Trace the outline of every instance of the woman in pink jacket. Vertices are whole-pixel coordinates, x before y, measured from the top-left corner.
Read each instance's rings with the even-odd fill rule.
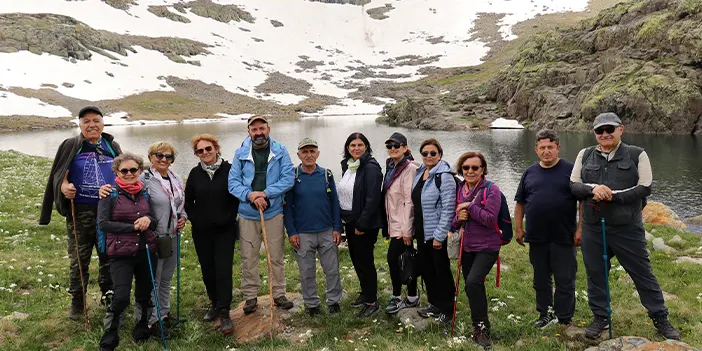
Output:
[[[395,131],[385,143],[389,156],[386,162],[386,172],[383,184],[383,191],[387,224],[387,234],[390,238],[390,245],[388,250],[387,257],[393,289],[393,294],[385,310],[389,314],[394,314],[406,307],[419,307],[416,278],[411,280],[407,287],[407,297],[403,300],[401,296],[402,284],[400,276],[400,267],[398,261],[399,256],[408,249],[413,247],[413,219],[414,215],[411,195],[413,180],[419,166],[413,159],[407,145],[407,137]]]

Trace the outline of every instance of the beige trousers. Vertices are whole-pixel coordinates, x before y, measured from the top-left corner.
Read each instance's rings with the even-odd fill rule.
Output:
[[[260,279],[259,272],[259,262],[266,258],[260,259],[260,250],[263,240],[261,220],[251,220],[239,217],[240,235],[240,245],[242,264],[241,290],[245,300],[256,298],[259,294]],[[284,250],[285,240],[283,214],[279,214],[265,221],[267,232],[268,247],[270,252],[272,271],[271,281],[274,298],[284,296],[286,288],[284,270]]]

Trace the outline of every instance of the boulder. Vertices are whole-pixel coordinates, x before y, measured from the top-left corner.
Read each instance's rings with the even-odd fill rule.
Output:
[[[684,244],[685,241],[678,235],[676,235],[668,241],[670,242],[668,243],[683,244]]]
[[[663,203],[651,201],[647,204],[642,213],[644,222],[649,224],[660,225],[665,225],[680,230],[686,230],[686,225],[680,220],[679,216]]]
[[[585,350],[588,351],[654,351],[700,351],[700,350],[685,343],[680,341],[671,340],[667,340],[660,342],[652,342],[646,338],[631,336],[625,336],[614,339],[605,341],[596,346],[591,347]]]
[[[656,238],[652,240],[652,243],[655,251],[659,251],[663,252],[667,254],[672,254],[676,252],[677,250],[665,244],[664,240],[661,238]]]
[[[430,318],[422,318],[418,313],[418,308],[404,308],[394,315],[399,321],[401,323],[405,325],[412,325],[416,331],[423,330],[427,328],[432,319]]]
[[[30,315],[26,313],[16,312],[14,312],[9,315],[2,317],[2,320],[22,320],[27,319]]]
[[[301,312],[304,309],[302,297],[299,293],[287,293],[287,298],[295,304],[290,310],[284,310],[274,306],[272,323],[270,316],[270,299],[268,295],[258,296],[258,306],[255,312],[248,315],[244,314],[243,309],[245,302],[244,300],[234,309],[230,312],[230,316],[235,326],[235,337],[238,344],[253,342],[263,338],[269,337],[271,329],[274,336],[285,332],[286,328],[285,322],[291,319],[297,312]],[[219,328],[219,322],[216,322],[215,328]]]
[[[645,235],[646,241],[651,241],[656,238],[653,235],[647,231],[645,231]]]
[[[685,220],[684,222],[688,224],[697,225],[702,225],[702,215],[698,215],[700,216],[693,217]]]
[[[684,263],[682,262],[697,264],[702,264],[702,258],[696,257],[683,256],[678,258],[673,262],[680,264],[678,263]]]

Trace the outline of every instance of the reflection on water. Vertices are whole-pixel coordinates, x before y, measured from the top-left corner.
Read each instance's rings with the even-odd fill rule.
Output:
[[[408,137],[411,150],[418,156],[418,147],[424,139],[432,137],[440,140],[445,152],[444,159],[453,164],[460,154],[467,151],[480,151],[485,155],[489,165],[489,177],[501,187],[511,203],[523,170],[538,160],[533,150],[536,134],[527,130],[496,130],[472,132],[441,132],[403,129],[374,124],[374,117],[362,116],[308,118],[297,121],[272,122],[271,136],[287,147],[295,164],[300,163],[295,153],[297,143],[306,136],[318,141],[321,151],[319,164],[333,170],[335,174],[340,174],[340,160],[344,141],[350,133],[360,131],[368,137],[381,164],[386,157],[384,142],[393,131],[399,130]],[[653,200],[662,201],[673,208],[682,218],[702,214],[699,205],[702,201],[702,164],[698,155],[702,150],[698,138],[686,136],[662,136],[625,134],[623,141],[644,147],[651,158],[654,174]],[[198,160],[191,152],[190,137],[200,133],[212,133],[220,138],[224,158],[231,160],[236,149],[247,135],[246,125],[244,121],[195,124],[181,124],[157,126],[140,126],[106,127],[106,131],[113,134],[123,149],[145,155],[150,144],[158,140],[167,140],[173,142],[180,154],[173,166],[177,173],[186,176]],[[59,144],[66,138],[78,134],[78,129],[11,133],[0,134],[0,149],[14,149],[25,153],[53,157]],[[563,133],[561,137],[561,156],[573,161],[580,149],[595,143],[594,136],[586,133]]]

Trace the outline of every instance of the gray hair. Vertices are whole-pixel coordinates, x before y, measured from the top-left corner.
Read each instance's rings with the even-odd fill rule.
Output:
[[[554,130],[550,129],[543,129],[539,131],[538,131],[536,135],[536,142],[538,145],[538,142],[544,139],[549,139],[549,141],[554,142],[557,144],[555,145],[560,145],[559,140],[559,138],[557,134]]]
[[[113,161],[112,168],[113,172],[117,173],[119,171],[119,167],[122,163],[130,160],[136,162],[138,166],[136,167],[140,170],[144,169],[143,168],[144,164],[143,158],[133,153],[129,152],[125,152],[116,157]]]

